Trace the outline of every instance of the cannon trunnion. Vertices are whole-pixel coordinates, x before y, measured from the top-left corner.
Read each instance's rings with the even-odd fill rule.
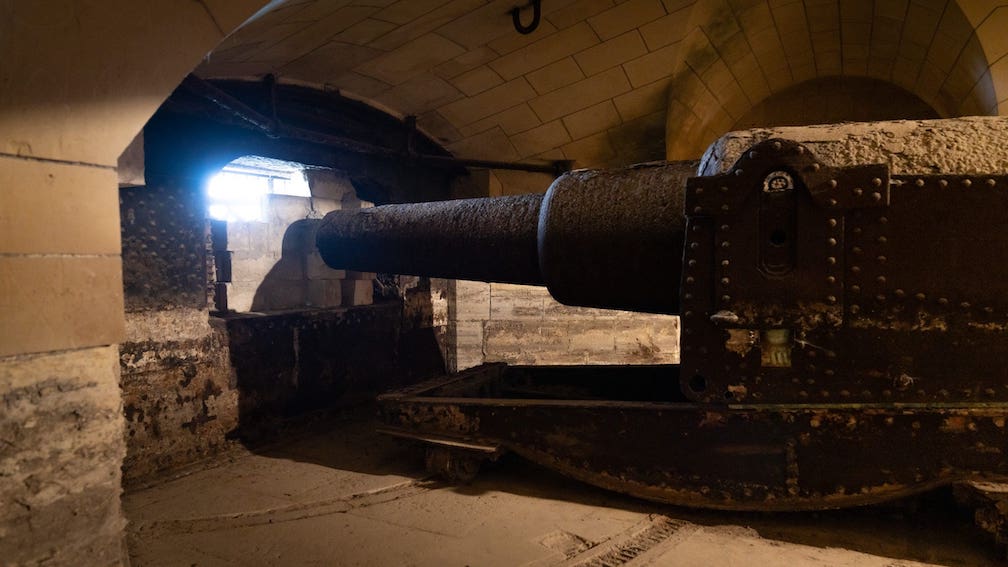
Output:
[[[455,472],[474,470],[465,465],[509,450],[589,483],[654,500],[700,507],[765,510],[818,509],[873,503],[951,483],[1005,478],[1008,473],[1008,376],[1003,362],[1008,356],[1008,178],[1001,176],[891,176],[884,164],[835,169],[822,163],[799,143],[770,139],[750,148],[724,175],[686,178],[691,164],[654,164],[610,172],[572,172],[557,180],[540,203],[532,197],[432,204],[420,220],[410,220],[411,204],[376,208],[373,212],[330,213],[319,233],[319,249],[332,267],[546,284],[559,301],[681,315],[681,365],[646,367],[515,367],[487,365],[381,396],[387,433],[420,440],[455,457],[434,459]],[[480,227],[478,236],[441,252],[398,236],[468,209],[483,213],[447,225]],[[616,269],[639,275],[639,289],[620,288],[604,274]],[[365,255],[339,251],[354,241],[382,244]],[[520,250],[496,245],[520,240]]]

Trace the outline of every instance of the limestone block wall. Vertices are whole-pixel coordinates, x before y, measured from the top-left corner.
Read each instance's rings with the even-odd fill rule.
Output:
[[[514,364],[561,365],[596,364],[671,364],[679,361],[679,317],[564,306],[555,301],[544,287],[463,281],[450,281],[449,288],[446,363],[451,370],[457,371],[487,362],[505,362]]]
[[[320,219],[329,211],[370,205],[358,199],[345,176],[331,171],[309,171],[309,183],[314,196],[268,195],[264,207],[266,214],[262,220],[237,222],[214,221],[213,247],[216,260],[216,307],[219,311],[264,312],[292,309],[367,305],[373,303],[373,273],[332,270],[325,265],[315,246],[314,233]]]

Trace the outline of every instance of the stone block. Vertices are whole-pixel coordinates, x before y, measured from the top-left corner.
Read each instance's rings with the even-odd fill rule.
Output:
[[[333,170],[323,169],[306,169],[305,175],[311,194],[313,198],[329,199],[338,202],[343,199],[345,195],[354,193],[354,189],[349,179],[345,173]]]
[[[607,40],[652,21],[665,16],[665,9],[659,0],[629,0],[588,19],[592,27],[603,40]]]
[[[531,129],[540,124],[539,119],[526,103],[521,103],[501,112],[463,127],[459,129],[459,133],[466,137],[475,135],[486,131],[497,126],[507,135],[511,135]]]
[[[5,439],[0,461],[3,471],[0,481],[0,527],[4,562],[12,565],[49,563],[71,565],[81,564],[112,565],[120,561],[122,531],[126,523],[120,511],[120,464],[125,453],[119,381],[118,350],[112,346],[0,359],[0,395],[4,400],[4,411],[0,413],[0,438]]]
[[[564,117],[563,122],[572,139],[576,140],[581,139],[593,134],[607,130],[618,125],[622,122],[621,117],[611,99]]]
[[[613,0],[578,0],[570,4],[561,8],[553,10],[548,10],[549,3],[543,6],[545,20],[546,19],[559,29],[566,28],[605,11],[613,6]]]
[[[334,269],[325,264],[318,251],[314,250],[306,257],[306,277],[311,280],[330,280],[345,279],[348,273],[344,270]]]
[[[459,280],[455,282],[455,290],[454,307],[449,315],[459,321],[480,320],[490,319],[491,285],[487,283]]]
[[[308,218],[311,210],[308,198],[288,195],[271,194],[266,197],[265,203],[268,222],[273,224],[288,225],[296,221]]]
[[[231,280],[237,282],[259,282],[266,278],[281,259],[273,252],[267,252],[263,253],[257,252],[233,251],[231,255]]]
[[[454,332],[454,345],[448,345],[454,349],[456,371],[484,364],[484,334],[482,321],[460,321],[453,324]]]
[[[568,57],[527,74],[526,78],[539,94],[544,94],[579,81],[583,79],[585,75],[581,68],[573,58]]]
[[[371,280],[342,280],[342,301],[344,306],[349,307],[363,305],[368,305],[373,303],[373,284]]]
[[[481,66],[464,73],[452,79],[452,84],[467,96],[473,96],[503,83],[504,82],[499,75],[487,66]]]
[[[523,75],[581,51],[598,43],[598,39],[590,26],[583,22],[547,36],[523,48],[502,57],[490,63],[490,67],[506,80],[510,80]]]
[[[232,311],[239,312],[251,312],[256,292],[258,290],[259,282],[232,282],[224,284],[227,303],[227,308]]]
[[[640,32],[649,51],[655,51],[660,48],[682,40],[688,31],[690,6],[671,13],[640,27]]]
[[[643,56],[628,62],[623,66],[631,84],[635,88],[640,87],[671,76],[679,56],[681,43],[673,43]]]
[[[668,89],[671,79],[665,78],[636,88],[624,94],[614,98],[613,102],[622,120],[627,121],[649,114],[657,108],[662,108],[667,104],[668,94]]]
[[[307,300],[307,304],[312,307],[337,307],[342,305],[342,282],[338,280],[317,280],[308,282]]]
[[[472,97],[451,103],[439,109],[440,113],[452,124],[457,127],[461,127],[481,119],[498,113],[535,97],[537,93],[522,76],[490,89]]]
[[[529,103],[541,120],[550,121],[588,107],[631,90],[630,84],[621,67],[617,67],[533,99]]]
[[[0,259],[0,356],[114,344],[120,342],[124,332],[122,266],[119,256],[56,256],[30,257],[8,256]]]
[[[572,140],[561,120],[554,120],[530,130],[511,136],[511,142],[520,157],[527,158],[561,146]]]
[[[614,328],[614,320],[587,320],[567,323],[568,333],[570,344],[570,349],[574,351],[609,353],[615,351]]]
[[[586,75],[590,76],[602,71],[639,57],[647,53],[648,49],[637,30],[631,30],[579,53],[573,56]]]
[[[437,34],[431,33],[419,37],[383,55],[371,60],[364,66],[357,68],[359,72],[382,81],[390,85],[395,85],[403,83],[437,65],[454,58],[466,51],[459,45]]]
[[[2,156],[0,160],[0,236],[0,253],[12,254],[31,253],[119,254],[120,226],[116,173],[110,169],[52,163]]]

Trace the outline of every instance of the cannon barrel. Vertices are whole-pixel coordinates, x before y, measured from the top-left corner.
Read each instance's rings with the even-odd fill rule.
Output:
[[[317,233],[317,246],[327,266],[342,269],[546,286],[558,301],[570,305],[661,313],[678,313],[684,236],[683,193],[686,179],[697,170],[694,161],[646,164],[615,170],[576,170],[556,179],[545,195],[528,195],[381,206],[353,211],[335,211],[327,215]]]

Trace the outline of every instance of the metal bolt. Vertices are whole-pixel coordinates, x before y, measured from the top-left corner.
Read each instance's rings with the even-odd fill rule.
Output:
[[[828,202],[829,206],[833,206],[835,207],[838,203],[836,199],[832,199],[832,198],[828,200]]]
[[[685,293],[683,297],[686,300],[691,300],[693,297],[694,296],[690,293]]]
[[[780,150],[782,147],[781,142],[778,141],[774,141],[772,145],[775,150]]]
[[[853,189],[853,194],[856,196],[861,196],[863,193],[863,189],[859,187]]]
[[[688,284],[693,284],[695,280],[694,279],[692,276],[690,276],[686,278],[685,282]]]
[[[859,255],[862,254],[863,251],[861,247],[855,246],[852,248],[852,252]]]
[[[903,289],[897,289],[893,292],[897,297],[902,298],[906,295]]]
[[[721,185],[720,190],[723,193],[727,193],[729,190],[730,189],[726,186],[722,186]]]
[[[877,202],[882,200],[882,196],[881,193],[877,192],[873,192],[871,196],[873,200]]]
[[[887,243],[887,237],[883,236],[879,236],[877,240],[878,243],[883,244]]]
[[[918,187],[923,187],[924,185],[925,184],[923,179],[919,178],[917,180],[916,178],[915,185]]]
[[[745,173],[744,172],[741,168],[734,170],[734,174],[737,176],[741,176]]]
[[[827,258],[827,263],[831,265],[837,264],[836,263],[836,257],[830,256],[828,257]]]
[[[835,179],[831,179],[829,182],[829,186],[832,188],[836,188],[838,184],[837,180]]]
[[[855,265],[850,268],[850,269],[852,273],[856,273],[854,274],[860,273],[861,270],[859,266]]]
[[[687,261],[688,266],[692,267],[696,266],[697,262],[695,259],[691,259]]]
[[[693,313],[692,311],[688,310],[683,313],[684,318],[688,318],[692,317]]]
[[[693,242],[690,244],[690,248],[692,249],[696,249],[699,247],[699,243],[697,242]]]
[[[725,212],[729,211],[729,206],[728,204],[724,204],[720,206],[721,210],[721,211]]]
[[[877,261],[881,263],[885,263],[887,261],[887,257],[883,255],[877,256]]]
[[[728,241],[724,241],[721,243],[721,247],[724,248],[729,248],[730,246],[730,242]]]
[[[721,266],[726,267],[730,265],[730,261],[727,259],[725,259],[721,261]]]
[[[860,293],[861,289],[859,285],[852,285],[850,289],[852,293]]]
[[[879,284],[884,284],[886,283],[886,279],[885,276],[881,276],[881,275],[877,277],[876,280]]]
[[[696,187],[694,192],[699,195],[704,193],[704,187]]]
[[[917,293],[915,296],[915,297],[918,301],[922,301],[926,300],[926,295],[922,293]]]
[[[879,294],[876,296],[876,300],[879,302],[885,302],[886,298],[887,297],[883,294]]]
[[[729,225],[725,224],[723,224],[719,227],[721,231],[727,231],[730,229]]]
[[[697,214],[701,213],[703,210],[701,206],[695,206],[693,210],[694,213]]]
[[[860,310],[860,306],[856,304],[852,304],[849,309],[852,314],[857,314]]]
[[[818,163],[813,163],[811,166],[812,171],[816,172],[820,171],[821,167],[822,166]]]
[[[997,184],[996,183],[995,179],[991,178],[990,178],[986,180],[987,185],[991,187],[993,187]]]
[[[724,295],[721,297],[721,301],[726,303],[731,301],[731,297],[728,295]]]
[[[826,298],[828,303],[832,304],[836,303],[837,299],[835,296],[831,295],[830,295]]]
[[[727,277],[725,277],[721,279],[721,283],[726,286],[730,284],[730,279]]]
[[[885,216],[880,216],[878,220],[881,224],[885,224],[888,222],[888,218]]]
[[[938,303],[942,305],[947,305],[948,303],[948,299],[943,297],[941,297],[940,299],[939,297]]]
[[[749,158],[752,159],[756,159],[758,156],[758,154],[756,150],[751,150],[748,155]]]
[[[862,228],[858,227],[856,227],[853,229],[853,233],[856,234],[861,234],[862,232]]]
[[[828,276],[826,279],[827,283],[831,284],[835,284],[836,282],[836,278],[833,276]]]
[[[969,302],[965,302],[965,301],[960,303],[960,307],[963,309],[970,309],[971,305]]]
[[[882,184],[882,180],[877,177],[872,179],[872,184],[876,187],[880,187]]]
[[[836,227],[838,223],[837,219],[833,218],[830,218],[828,221],[829,226],[832,227]]]
[[[837,241],[836,239],[831,237],[832,238],[828,238],[827,242],[829,246],[835,246],[837,245]]]
[[[972,185],[972,181],[968,178],[962,180],[962,185],[965,187],[969,187]]]
[[[947,187],[948,183],[947,180],[943,179],[940,179],[939,182],[939,186],[943,188]]]

